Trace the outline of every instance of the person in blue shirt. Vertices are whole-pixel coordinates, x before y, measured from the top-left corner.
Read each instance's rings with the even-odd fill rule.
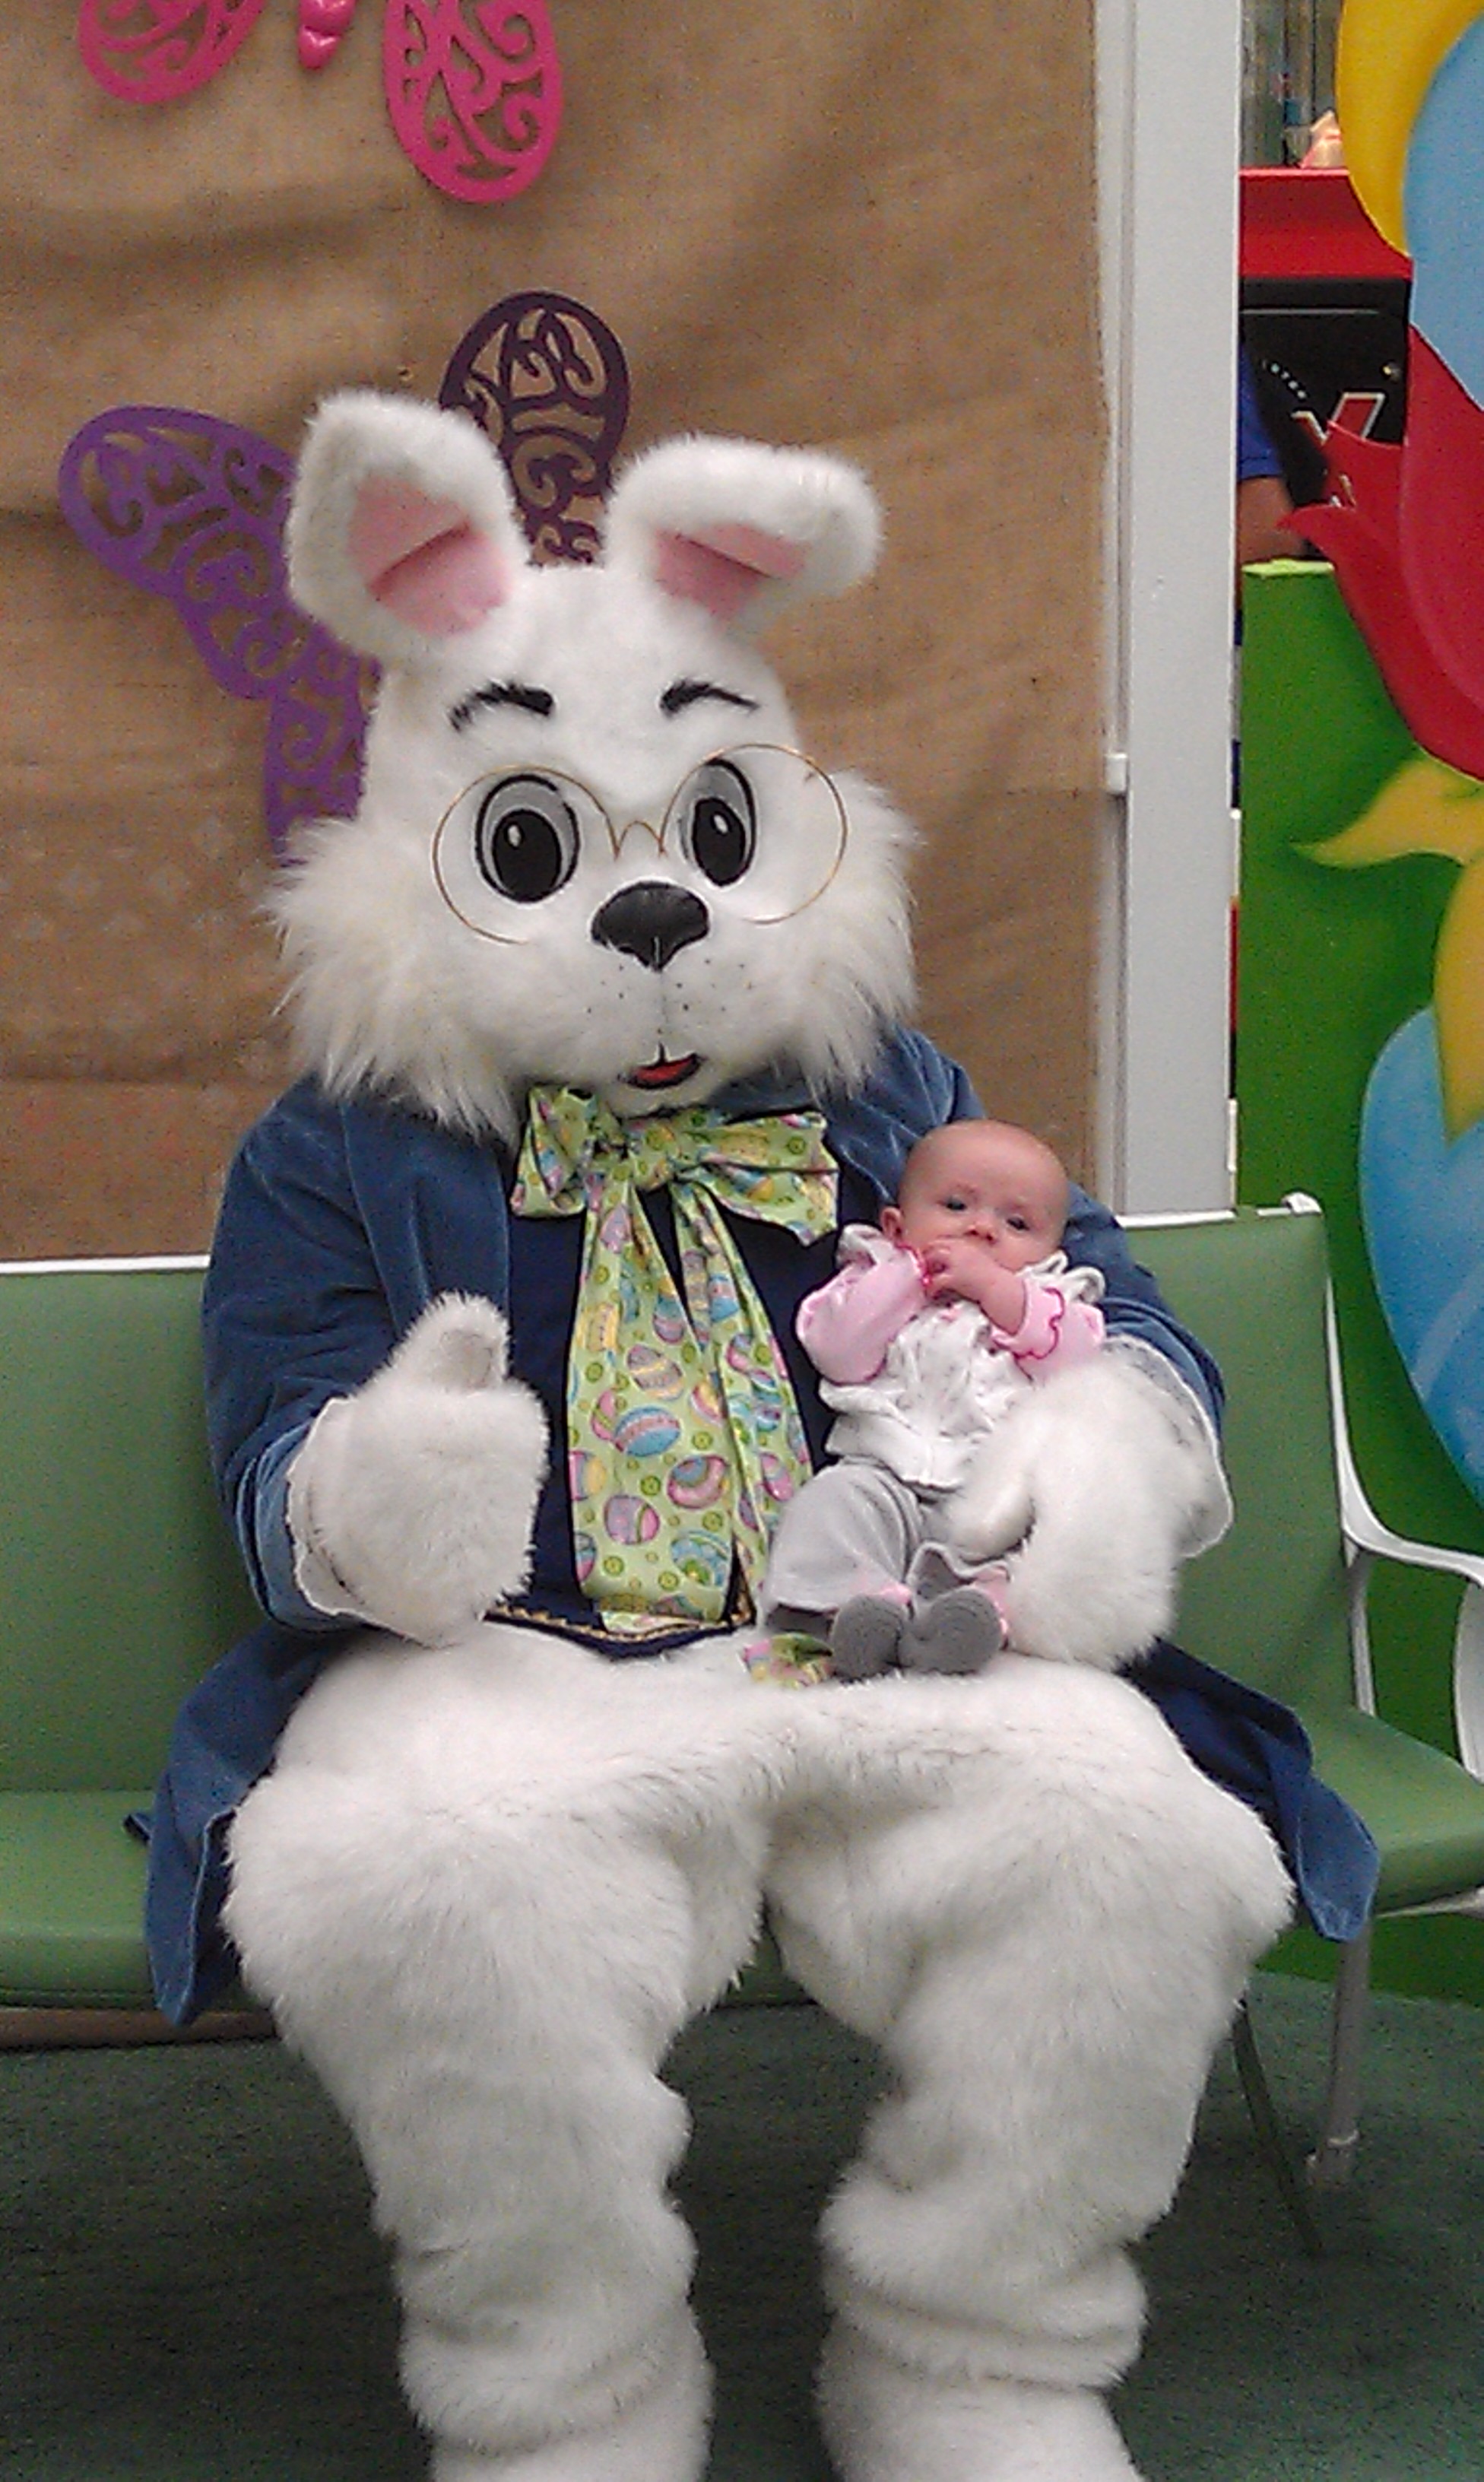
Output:
[[[1302,545],[1288,524],[1294,505],[1286,481],[1283,462],[1263,416],[1252,362],[1245,343],[1238,343],[1236,476],[1235,593],[1238,612],[1241,604],[1243,568],[1265,560],[1296,557]]]

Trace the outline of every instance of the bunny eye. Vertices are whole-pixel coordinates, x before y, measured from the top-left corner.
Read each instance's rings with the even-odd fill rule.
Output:
[[[538,904],[560,888],[574,872],[580,848],[579,823],[573,807],[556,783],[534,773],[503,778],[481,800],[473,826],[473,857],[480,875],[488,887],[519,905]]]
[[[722,757],[701,767],[688,784],[676,829],[683,856],[716,886],[731,886],[749,870],[757,847],[757,811],[752,788],[739,767]]]

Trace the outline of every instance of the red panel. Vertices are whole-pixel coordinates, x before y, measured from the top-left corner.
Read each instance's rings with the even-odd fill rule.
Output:
[[[1248,169],[1240,172],[1239,270],[1242,277],[1361,279],[1409,277],[1411,260],[1391,248],[1367,217],[1344,171]]]

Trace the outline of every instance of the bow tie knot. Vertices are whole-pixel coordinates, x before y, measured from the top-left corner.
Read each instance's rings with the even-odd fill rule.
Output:
[[[538,1088],[529,1097],[527,1128],[513,1202],[518,1213],[565,1215],[593,1207],[615,1184],[646,1192],[697,1178],[736,1210],[783,1224],[803,1240],[829,1229],[835,1214],[837,1169],[824,1144],[822,1116],[816,1112],[793,1112],[739,1122],[702,1106],[672,1114],[624,1121],[598,1098],[569,1091]]]

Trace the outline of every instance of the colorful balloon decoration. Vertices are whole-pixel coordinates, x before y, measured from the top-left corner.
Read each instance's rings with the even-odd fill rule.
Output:
[[[1361,1109],[1358,1172],[1361,1217],[1373,1281],[1393,1342],[1433,1430],[1476,1497],[1484,1501],[1484,786],[1421,753],[1399,768],[1363,815],[1337,837],[1311,849],[1315,859],[1351,869],[1423,854],[1441,855],[1461,865],[1435,951],[1432,1005],[1414,1014],[1385,1044],[1368,1076]]]
[[[1333,561],[1344,599],[1366,638],[1398,710],[1423,750],[1468,776],[1484,779],[1484,13],[1477,0],[1347,0],[1340,30],[1337,82],[1347,166],[1360,200],[1385,237],[1413,259],[1405,436],[1398,448],[1332,428],[1326,440],[1331,496],[1301,515],[1301,532]]]
[[[1456,861],[1461,871],[1438,935],[1432,1002],[1393,1035],[1373,1066],[1362,1107],[1359,1170],[1362,1219],[1377,1294],[1415,1391],[1456,1469],[1484,1500],[1484,0],[1347,0],[1340,30],[1336,94],[1347,169],[1361,203],[1385,239],[1412,258],[1406,427],[1398,447],[1332,428],[1326,439],[1329,499],[1299,514],[1298,530],[1332,560],[1342,595],[1403,721],[1419,745],[1358,820],[1312,852],[1320,862],[1350,869],[1429,853]]]

